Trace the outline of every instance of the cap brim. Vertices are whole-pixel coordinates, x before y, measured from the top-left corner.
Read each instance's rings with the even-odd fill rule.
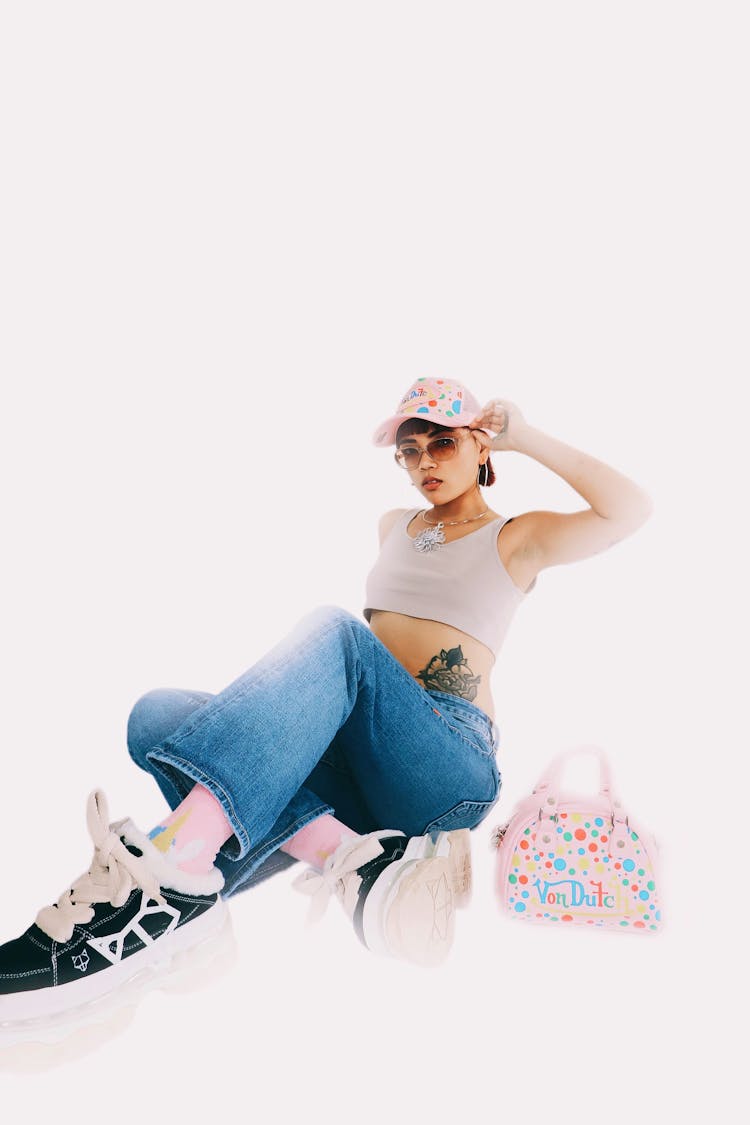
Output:
[[[428,421],[451,428],[460,428],[468,426],[479,414],[459,418],[454,422],[449,419],[438,422],[434,419],[424,415],[412,413],[398,414],[392,416],[385,421],[374,431],[372,439],[374,445],[381,447],[395,444],[396,433],[399,427],[404,421],[416,418],[423,417]],[[493,436],[492,431],[480,427],[489,437]]]

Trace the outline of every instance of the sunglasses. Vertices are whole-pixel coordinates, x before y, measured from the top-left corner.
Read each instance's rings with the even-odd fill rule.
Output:
[[[472,435],[463,435],[459,437],[444,436],[434,439],[427,443],[424,450],[418,444],[410,445],[403,445],[393,454],[397,463],[406,470],[413,470],[418,468],[425,449],[431,459],[437,462],[447,461],[456,455],[459,443]]]

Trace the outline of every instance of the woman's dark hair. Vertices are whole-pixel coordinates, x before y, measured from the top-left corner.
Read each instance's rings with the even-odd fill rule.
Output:
[[[397,446],[401,439],[411,434],[422,433],[435,428],[436,423],[424,418],[410,418],[399,425],[395,439]],[[485,487],[488,487],[495,483],[496,478],[489,455],[486,461],[487,477]],[[442,432],[452,433],[455,427],[439,426],[439,430]]]

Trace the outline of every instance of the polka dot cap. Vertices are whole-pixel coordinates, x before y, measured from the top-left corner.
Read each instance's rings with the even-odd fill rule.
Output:
[[[471,392],[460,381],[445,379],[432,379],[425,377],[416,380],[409,388],[397,406],[396,413],[378,426],[373,435],[373,443],[377,446],[387,446],[395,444],[395,438],[398,427],[405,420],[412,417],[422,417],[441,425],[455,427],[466,426],[481,413],[481,405]],[[485,430],[489,437],[493,432]]]

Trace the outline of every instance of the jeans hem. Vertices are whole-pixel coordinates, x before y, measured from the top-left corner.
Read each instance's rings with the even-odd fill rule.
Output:
[[[229,859],[238,860],[245,858],[250,851],[251,845],[250,837],[245,827],[235,813],[230,797],[218,783],[193,764],[167,751],[161,750],[152,750],[147,752],[146,757],[153,764],[154,768],[172,783],[178,792],[182,792],[182,787],[178,784],[180,775],[184,775],[205,787],[221,805],[227,819],[233,829],[239,844],[239,854],[230,856],[222,847],[221,852]],[[193,786],[185,787],[183,798],[188,795]],[[169,771],[159,765],[172,767]],[[173,776],[171,770],[177,771],[177,777]]]
[[[300,830],[315,819],[322,815],[336,815],[333,807],[323,803],[318,809],[310,811],[299,817],[274,837],[266,839],[256,846],[255,850],[245,857],[247,866],[251,869],[246,873],[246,877],[237,881],[233,881],[230,888],[222,891],[222,897],[230,897],[245,886],[262,864],[268,860],[273,853],[277,851]],[[291,860],[297,858],[289,856]]]

